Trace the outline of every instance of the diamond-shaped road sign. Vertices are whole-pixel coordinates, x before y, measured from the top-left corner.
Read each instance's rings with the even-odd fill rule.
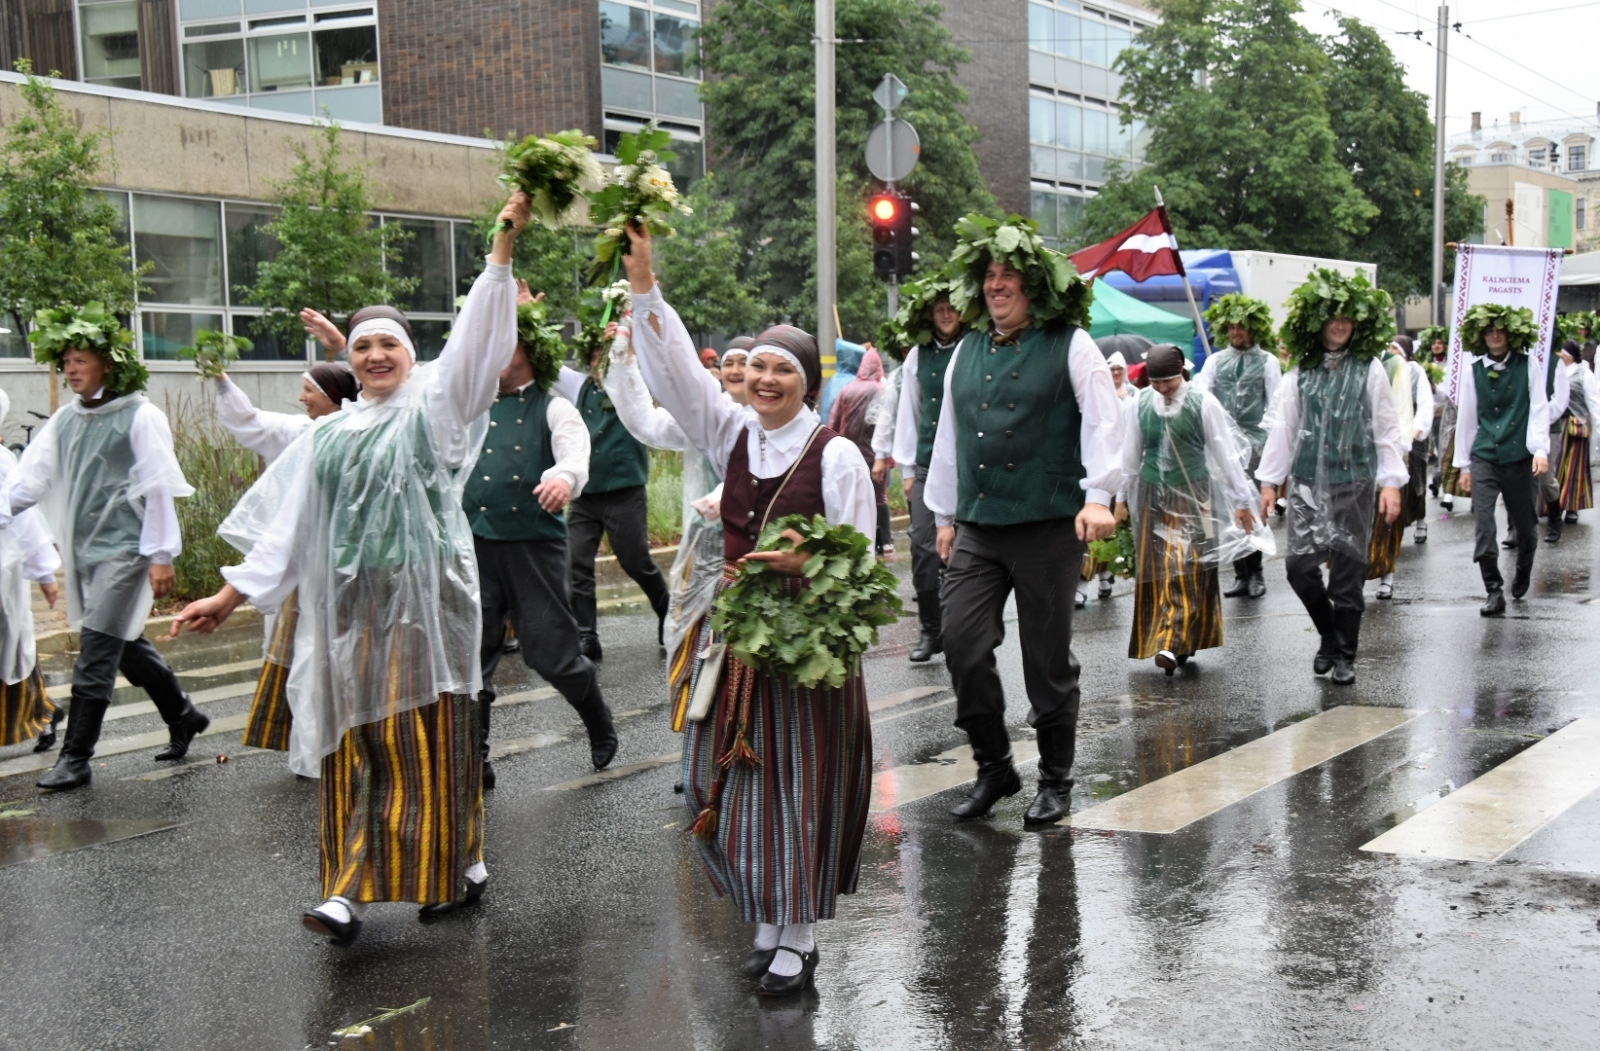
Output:
[[[885,75],[872,93],[873,98],[888,114],[892,114],[908,95],[910,89],[897,77],[891,73]]]

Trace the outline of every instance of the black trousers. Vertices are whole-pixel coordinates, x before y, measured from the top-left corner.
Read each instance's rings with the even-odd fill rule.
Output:
[[[620,566],[643,590],[658,616],[665,611],[670,600],[670,591],[658,567],[650,555],[648,535],[648,499],[646,486],[637,486],[600,493],[586,493],[570,503],[567,517],[570,543],[571,608],[581,634],[589,638],[597,635],[596,592],[596,558],[602,534],[607,536]]]
[[[924,491],[928,467],[919,465],[913,468],[913,485],[908,502],[910,517],[909,539],[911,544],[912,580],[914,590],[918,595],[940,592],[946,571],[938,556],[936,548],[936,524],[932,513],[925,504]]]
[[[62,755],[86,759],[93,756],[105,715],[113,696],[118,672],[125,676],[131,685],[144,690],[150,697],[165,722],[170,726],[188,712],[190,703],[175,674],[149,640],[142,636],[131,641],[84,627],[80,632],[80,650],[73,666],[69,722],[62,749]]]
[[[483,689],[480,698],[486,708],[496,697],[492,682],[505,646],[505,623],[509,620],[521,645],[520,651],[525,664],[549,682],[588,723],[589,713],[604,706],[594,665],[579,652],[579,629],[569,606],[567,549],[565,540],[527,541],[496,541],[473,537],[479,571],[483,626],[481,650]]]
[[[1330,637],[1335,631],[1334,612],[1349,612],[1359,616],[1365,609],[1363,590],[1368,563],[1365,558],[1356,559],[1339,548],[1307,554],[1289,555],[1286,560],[1286,571],[1289,584],[1301,600],[1321,636]],[[1329,566],[1325,584],[1322,571],[1324,562]]]
[[[998,720],[1003,729],[1006,702],[994,652],[1004,639],[1003,615],[1008,597],[1015,591],[1025,684],[1030,704],[1029,723],[1039,729],[1052,728],[1075,734],[1080,704],[1079,682],[1080,666],[1071,649],[1074,600],[1085,544],[1077,539],[1075,519],[1070,518],[992,528],[960,522],[946,575],[943,601],[945,656],[957,698],[956,725],[971,734],[974,728]],[[1071,767],[1070,747],[1064,764]]]
[[[1539,478],[1533,474],[1531,457],[1504,464],[1496,464],[1473,457],[1470,466],[1475,534],[1474,558],[1480,566],[1485,584],[1491,589],[1503,586],[1503,580],[1498,567],[1499,552],[1495,508],[1497,499],[1504,498],[1509,525],[1517,536],[1517,565],[1531,568],[1538,542],[1537,527],[1537,497]]]

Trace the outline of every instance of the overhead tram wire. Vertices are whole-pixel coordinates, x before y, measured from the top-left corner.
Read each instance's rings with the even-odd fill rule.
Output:
[[[1560,7],[1551,8],[1472,19],[1468,24],[1472,24],[1516,18],[1531,17],[1541,15],[1568,11],[1591,7],[1600,6],[1600,0],[1586,0],[1586,2]]]
[[[1452,27],[1458,35],[1470,41],[1504,61],[1534,74],[1565,91],[1577,94],[1581,93],[1539,71],[1520,62],[1498,51],[1467,33],[1462,28],[1462,23],[1456,22]]]

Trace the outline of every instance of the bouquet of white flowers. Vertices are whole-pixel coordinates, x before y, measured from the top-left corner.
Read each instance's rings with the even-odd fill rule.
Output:
[[[670,141],[669,133],[653,127],[647,127],[637,132],[622,135],[616,150],[618,164],[606,186],[591,196],[591,218],[603,230],[596,242],[596,261],[590,272],[590,283],[597,284],[612,278],[621,254],[627,254],[631,248],[623,228],[630,221],[638,223],[656,237],[672,237],[671,217],[675,214],[689,215],[692,211],[682,200],[670,174],[661,165],[676,159],[676,154],[665,148]]]
[[[588,194],[601,190],[606,184],[605,174],[592,152],[598,146],[593,138],[576,129],[545,136],[528,136],[519,142],[507,144],[499,181],[509,190],[521,189],[529,196],[534,217],[549,229],[587,225],[589,219]]]

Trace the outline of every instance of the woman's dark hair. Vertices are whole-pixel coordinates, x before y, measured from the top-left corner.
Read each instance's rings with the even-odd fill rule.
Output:
[[[1581,357],[1581,348],[1577,341],[1568,338],[1561,346],[1561,351],[1573,357],[1575,360]]]
[[[359,390],[359,383],[350,368],[341,364],[322,362],[312,366],[308,373],[312,381],[337,407],[345,401],[355,401]]]
[[[723,354],[732,351],[741,351],[747,353],[755,345],[755,341],[754,337],[748,336],[736,336],[729,340]]]
[[[822,385],[823,378],[820,357],[815,337],[799,328],[787,325],[776,325],[768,328],[755,337],[753,346],[770,345],[787,351],[795,356],[802,364],[806,382],[806,402],[813,405]]]
[[[398,322],[415,345],[415,334],[409,321],[403,313],[394,307],[383,305],[374,305],[361,308],[350,315],[346,324],[346,335],[363,321],[375,318],[382,318]]]

